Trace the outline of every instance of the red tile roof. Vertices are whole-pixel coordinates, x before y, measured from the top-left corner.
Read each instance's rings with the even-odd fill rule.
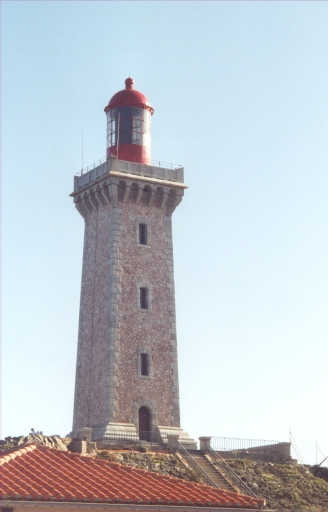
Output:
[[[0,499],[5,500],[27,500],[56,502],[60,501],[117,503],[150,504],[178,505],[204,507],[238,507],[246,509],[262,508],[265,504],[263,500],[166,476],[153,472],[137,469],[88,456],[84,456],[39,445],[31,444],[11,452],[0,454],[0,470],[1,476]]]

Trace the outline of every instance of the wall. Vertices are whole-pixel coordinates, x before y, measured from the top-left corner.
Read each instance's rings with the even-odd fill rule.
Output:
[[[85,427],[103,426],[108,423],[133,424],[138,428],[138,410],[142,405],[150,409],[153,429],[159,426],[180,427],[173,263],[172,229],[171,215],[175,207],[181,200],[171,187],[152,187],[140,181],[119,180],[111,177],[108,182],[104,180],[75,198],[77,208],[86,220],[82,277],[79,333],[73,430]],[[140,377],[137,356],[144,347],[151,354],[152,372],[150,377]],[[139,286],[149,287],[150,299],[150,310],[141,310],[139,306]],[[139,222],[147,223],[149,232],[149,242],[147,246],[140,246],[138,238]]]

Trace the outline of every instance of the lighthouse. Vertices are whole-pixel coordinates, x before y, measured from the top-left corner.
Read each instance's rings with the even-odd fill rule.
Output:
[[[186,444],[193,442],[180,425],[180,413],[172,237],[172,214],[181,201],[186,188],[183,167],[157,165],[151,161],[151,120],[154,110],[145,95],[135,89],[133,79],[128,77],[125,81],[125,88],[115,94],[104,109],[107,117],[107,137],[106,160],[74,178],[73,201],[85,224],[74,406],[72,435],[96,441],[116,439],[166,440],[168,435],[175,435]]]

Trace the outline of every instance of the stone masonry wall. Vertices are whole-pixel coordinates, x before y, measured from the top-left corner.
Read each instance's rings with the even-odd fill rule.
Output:
[[[147,205],[147,200],[141,200],[138,204],[131,198],[124,202],[101,205],[86,215],[85,239],[84,247],[75,398],[73,430],[87,426],[103,425],[109,422],[132,423],[138,428],[138,411],[141,406],[147,406],[151,412],[152,426],[180,426],[174,290],[172,232],[171,217],[166,215],[166,209]],[[140,375],[138,368],[138,358],[141,352],[147,352],[151,358],[151,373],[149,377]],[[149,287],[150,310],[141,310],[139,306],[139,286]],[[146,247],[138,243],[138,222],[148,223],[149,243]]]
[[[106,372],[105,360],[107,352],[109,293],[109,272],[110,264],[109,253],[110,221],[111,205],[106,208],[100,208],[89,215],[86,222],[84,247],[79,328],[79,340],[77,358],[77,367],[75,396],[74,419],[73,429],[105,422],[106,418],[105,406],[106,402],[106,390],[105,386]]]
[[[141,406],[148,406],[152,412],[152,425],[179,426],[178,387],[173,270],[172,251],[171,218],[165,216],[165,210],[141,204],[136,205],[132,201],[122,204],[122,252],[121,299],[119,313],[119,335],[120,339],[118,383],[118,409],[117,422],[137,423],[137,412]],[[150,378],[138,375],[137,355],[140,348],[148,349],[151,359],[152,370]],[[139,309],[139,285],[149,287],[150,310]],[[137,241],[139,222],[148,223],[149,245],[139,245]]]

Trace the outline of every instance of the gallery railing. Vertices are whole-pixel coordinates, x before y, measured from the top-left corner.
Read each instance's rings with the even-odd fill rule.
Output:
[[[146,164],[144,165],[155,166],[160,167],[168,169],[176,169],[181,168],[181,164],[168,163],[168,162],[153,160],[148,160]],[[90,170],[94,169],[107,161],[106,157],[103,158],[98,160],[92,164],[87,167],[83,168],[80,172],[81,175],[88,173]],[[139,163],[139,160],[132,157],[130,157],[129,162]]]
[[[74,190],[75,192],[95,182],[95,181],[104,179],[112,173],[116,173],[127,175],[141,176],[145,178],[167,181],[174,183],[184,183],[184,169],[180,166],[175,167],[174,164],[163,167],[158,166],[151,163],[147,164],[141,164],[137,162],[125,161],[111,157],[107,160],[100,160],[82,171],[80,175],[78,174],[74,176]],[[162,161],[157,163],[163,165]]]

